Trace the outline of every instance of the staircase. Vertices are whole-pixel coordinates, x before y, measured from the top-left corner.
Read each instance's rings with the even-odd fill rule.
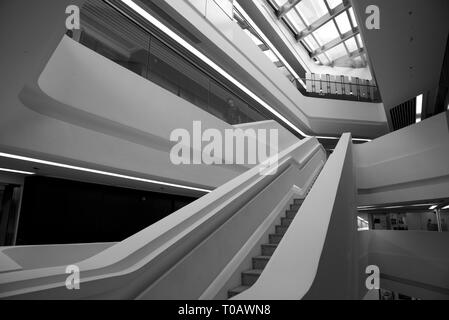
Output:
[[[228,298],[231,298],[239,294],[248,289],[257,281],[280,242],[287,231],[303,202],[303,199],[294,199],[294,203],[290,205],[290,209],[286,211],[285,217],[281,218],[281,224],[275,227],[275,233],[269,235],[269,243],[261,245],[261,255],[252,258],[252,267],[253,269],[242,272],[241,285],[233,289],[228,291]]]

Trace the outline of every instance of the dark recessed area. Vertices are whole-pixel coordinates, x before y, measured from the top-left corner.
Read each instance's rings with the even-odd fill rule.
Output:
[[[65,244],[78,243],[110,242],[121,241],[160,220],[197,199],[188,197],[128,189],[73,181],[36,176],[26,178],[18,232],[17,245]]]

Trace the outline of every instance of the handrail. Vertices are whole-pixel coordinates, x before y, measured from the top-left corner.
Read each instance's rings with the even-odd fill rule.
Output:
[[[346,290],[346,281],[350,282],[345,274],[346,270],[350,270],[355,260],[347,260],[351,242],[344,242],[355,230],[355,187],[352,163],[351,134],[345,134],[332,154],[281,242],[257,282],[248,290],[233,298],[237,300],[256,300],[275,299],[296,300],[306,298],[316,298],[316,288],[320,286],[319,299],[329,296],[346,298],[352,294]],[[331,281],[326,281],[333,276],[337,276]]]
[[[251,169],[205,196],[146,229],[90,258],[75,264],[80,268],[82,290],[69,291],[65,288],[66,274],[65,266],[20,271],[0,274],[0,298],[22,298],[27,297],[81,299],[92,297],[115,298],[119,293],[120,297],[134,298],[151,283],[157,280],[161,275],[206,238],[235,213],[244,204],[278,176],[292,161],[297,162],[299,166],[304,166],[317,152],[326,153],[315,138],[307,138],[293,145],[278,155],[278,173],[272,176],[259,174],[273,158]],[[146,281],[135,280],[142,275]],[[122,292],[113,291],[120,288]]]

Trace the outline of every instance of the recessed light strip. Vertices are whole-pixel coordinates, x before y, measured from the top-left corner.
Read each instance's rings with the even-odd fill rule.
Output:
[[[266,103],[256,95],[214,62],[166,26],[148,12],[131,0],[120,0],[126,5],[167,35],[204,62],[240,89],[266,109],[277,117],[292,129],[304,137],[315,137],[306,134],[273,108]],[[316,138],[329,139],[340,139],[336,137],[318,137]],[[355,141],[372,141],[367,139],[352,139]]]
[[[4,168],[0,168],[0,172],[4,172],[11,173],[27,175],[34,175],[34,173],[32,172],[23,171],[11,169]]]
[[[205,189],[192,187],[183,185],[175,184],[154,180],[113,173],[104,171],[97,170],[81,167],[43,160],[34,158],[26,157],[5,153],[0,153],[0,157],[36,163],[57,167],[73,170],[91,173],[106,176],[123,179],[155,184],[164,186],[202,192],[209,193],[212,191]]]
[[[430,203],[423,203],[421,204],[406,205],[396,206],[388,206],[384,207],[380,206],[360,206],[356,208],[359,210],[364,210],[362,211],[373,210],[394,209],[404,208],[417,207],[423,207],[432,206],[428,209],[430,210],[434,210],[439,205],[434,205]]]

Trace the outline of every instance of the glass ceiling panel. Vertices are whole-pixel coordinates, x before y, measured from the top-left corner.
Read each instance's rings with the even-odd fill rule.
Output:
[[[342,4],[343,3],[342,0],[327,0],[327,2],[330,8],[333,9]]]
[[[358,49],[357,44],[354,37],[350,38],[350,39],[346,41],[346,45],[349,51],[349,52],[353,52],[357,50]]]
[[[356,27],[358,26],[355,16],[353,8],[351,6],[348,11],[351,18],[352,22],[355,28]]]
[[[332,20],[328,22],[323,26],[314,32],[314,34],[316,38],[320,45],[321,46],[339,37],[339,34],[337,29],[335,26],[334,22]]]
[[[353,8],[349,6],[347,10],[332,19],[319,28],[315,30],[305,38],[301,40],[301,44],[311,53],[320,48],[325,50],[324,54],[317,57],[321,64],[330,64],[339,59],[338,64],[345,60],[340,58],[346,55],[349,62],[355,62],[354,57],[349,56],[347,51],[352,52],[364,47],[360,35],[353,37],[338,45],[330,49],[326,50],[330,42],[339,39],[341,34],[350,33],[353,27],[356,28],[357,24],[355,17]],[[293,33],[298,32],[293,36],[297,36],[324,16],[329,14],[328,8],[333,9],[344,4],[343,0],[302,0],[282,18],[287,25],[292,29]],[[274,2],[280,7],[290,2],[290,0],[266,0]],[[362,63],[357,63],[357,67],[363,67],[367,60],[362,56]],[[348,65],[347,60],[343,65]]]
[[[341,33],[343,34],[351,30],[351,25],[346,12],[341,13],[343,14],[338,15],[335,19],[336,22]]]
[[[328,11],[323,1],[324,0],[303,0],[296,6],[298,10],[302,15],[305,21],[308,25],[310,25],[314,22],[315,22],[320,18],[328,13]]]
[[[361,48],[363,48],[364,47],[362,39],[360,34],[357,35],[358,42]]]
[[[303,40],[300,41],[300,42],[303,46],[305,48],[310,52],[311,52],[313,51],[309,45]]]
[[[296,10],[290,10],[286,15],[289,20],[293,25],[295,28],[297,32],[302,32],[306,27],[302,21]]]
[[[329,64],[330,62],[326,55],[325,54],[321,54],[316,57],[321,61],[321,63],[325,64]]]
[[[343,44],[341,44],[325,52],[328,55],[331,60],[335,60],[348,54]]]
[[[319,48],[320,47],[315,40],[312,35],[308,35],[304,40],[311,50],[313,51]]]

